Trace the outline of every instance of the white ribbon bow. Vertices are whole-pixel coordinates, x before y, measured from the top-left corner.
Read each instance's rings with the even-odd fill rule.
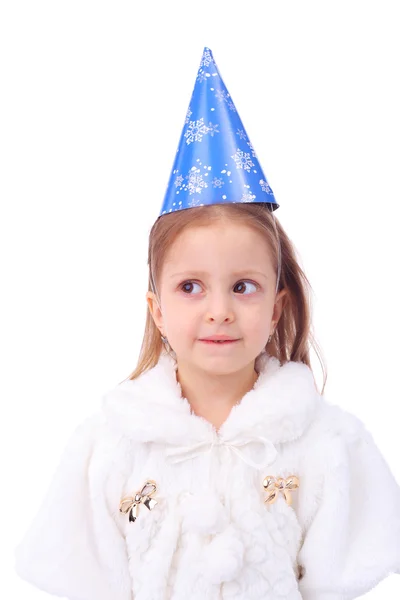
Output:
[[[226,440],[218,436],[213,440],[208,440],[189,446],[168,447],[166,451],[166,456],[174,463],[178,463],[201,455],[212,451],[213,447],[223,447],[231,449],[237,456],[250,466],[258,470],[264,468],[272,463],[277,457],[278,453],[274,445],[266,438],[262,436],[242,437],[238,437]],[[258,463],[251,458],[252,453],[261,454],[261,459]],[[262,444],[262,448],[258,452],[255,446],[257,443]]]

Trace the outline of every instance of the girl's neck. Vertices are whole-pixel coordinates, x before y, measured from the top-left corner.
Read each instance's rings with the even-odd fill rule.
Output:
[[[206,419],[218,430],[228,417],[233,406],[239,404],[244,395],[252,389],[258,378],[258,374],[255,369],[254,361],[238,372],[221,375],[209,374],[203,370],[200,370],[181,362],[176,366],[176,379],[180,386],[182,397],[186,398],[193,413]]]

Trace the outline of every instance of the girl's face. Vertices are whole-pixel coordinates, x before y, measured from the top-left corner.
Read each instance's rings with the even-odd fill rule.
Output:
[[[221,223],[203,227],[186,229],[175,241],[165,258],[160,280],[157,287],[161,298],[161,311],[152,291],[147,293],[146,298],[154,320],[176,354],[178,360],[215,374],[234,372],[248,365],[264,348],[270,334],[274,331],[282,310],[282,299],[287,290],[283,290],[275,297],[276,279],[267,243],[259,233],[243,225]],[[231,344],[211,344],[200,341],[204,337],[224,334],[240,340]]]

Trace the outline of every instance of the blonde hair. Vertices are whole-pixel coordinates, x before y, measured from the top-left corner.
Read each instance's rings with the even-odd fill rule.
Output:
[[[189,227],[205,227],[224,220],[242,224],[260,233],[268,243],[275,272],[278,273],[277,293],[286,287],[282,313],[270,342],[266,344],[265,349],[269,354],[277,358],[283,364],[289,361],[303,362],[311,368],[309,349],[313,347],[320,361],[324,375],[322,394],[323,394],[327,378],[325,366],[312,332],[311,307],[311,286],[297,259],[295,248],[277,219],[265,205],[253,203],[227,203],[201,206],[189,209],[179,210],[160,216],[152,226],[149,237],[148,258],[149,273],[148,290],[156,294],[165,257],[169,249],[180,234]],[[153,319],[149,307],[147,307],[146,324],[137,366],[127,379],[134,380],[157,364],[163,348],[160,332]],[[156,288],[152,287],[152,277]],[[280,266],[280,276],[277,270]]]

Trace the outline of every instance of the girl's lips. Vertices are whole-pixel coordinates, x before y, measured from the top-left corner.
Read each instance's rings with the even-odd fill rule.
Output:
[[[220,346],[232,344],[241,340],[226,340],[218,342],[210,340],[199,340],[203,343],[207,344],[211,344],[215,346]]]

